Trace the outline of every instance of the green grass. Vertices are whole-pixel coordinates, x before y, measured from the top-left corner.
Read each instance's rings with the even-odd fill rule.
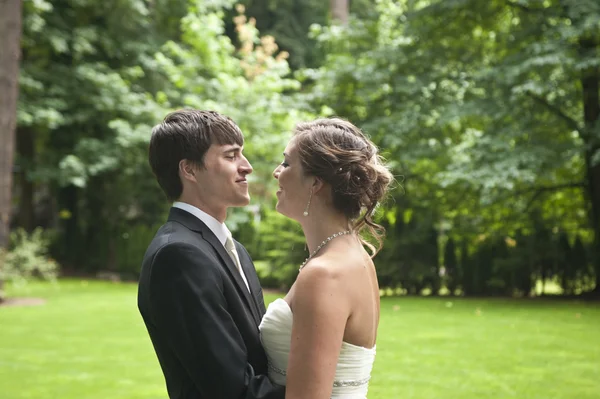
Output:
[[[596,303],[563,302],[554,300],[489,300],[399,297],[383,299],[377,356],[368,398],[435,399],[531,398],[536,399],[600,399],[600,306]],[[167,398],[163,379],[149,339],[137,310],[135,285],[69,280],[57,284],[31,284],[25,289],[8,288],[9,295],[46,298],[47,303],[41,306],[0,308],[0,399],[46,398],[67,399],[97,399]],[[267,302],[274,299],[275,295],[267,295]]]

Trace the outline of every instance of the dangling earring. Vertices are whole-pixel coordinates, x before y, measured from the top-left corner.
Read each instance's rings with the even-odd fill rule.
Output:
[[[311,188],[309,197],[308,202],[303,213],[303,214],[305,217],[309,215],[309,212],[308,212],[310,205],[313,192],[312,188]]]

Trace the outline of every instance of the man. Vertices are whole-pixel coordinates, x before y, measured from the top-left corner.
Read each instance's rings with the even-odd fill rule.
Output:
[[[170,114],[153,129],[149,152],[149,161],[158,182],[170,201],[174,201],[167,222],[158,230],[143,259],[138,294],[138,306],[147,328],[165,377],[169,397],[181,399],[284,398],[284,387],[273,385],[267,377],[267,358],[261,345],[258,327],[265,310],[262,292],[251,258],[243,246],[233,240],[224,223],[228,207],[244,206],[249,203],[247,176],[253,169],[243,154],[243,136],[238,126],[227,117],[211,111],[182,110]]]

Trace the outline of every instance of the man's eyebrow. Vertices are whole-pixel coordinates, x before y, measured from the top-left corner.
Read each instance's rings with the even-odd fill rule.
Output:
[[[242,151],[242,147],[238,146],[236,146],[223,150],[223,153],[240,152]]]

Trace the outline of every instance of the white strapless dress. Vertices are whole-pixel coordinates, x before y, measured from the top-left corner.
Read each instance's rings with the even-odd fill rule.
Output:
[[[293,314],[287,302],[282,299],[278,299],[270,304],[259,326],[262,342],[268,359],[269,377],[275,384],[286,385],[286,373],[291,343],[291,338]],[[366,348],[343,342],[338,360],[331,398],[360,399],[366,399],[369,382],[377,348]]]

